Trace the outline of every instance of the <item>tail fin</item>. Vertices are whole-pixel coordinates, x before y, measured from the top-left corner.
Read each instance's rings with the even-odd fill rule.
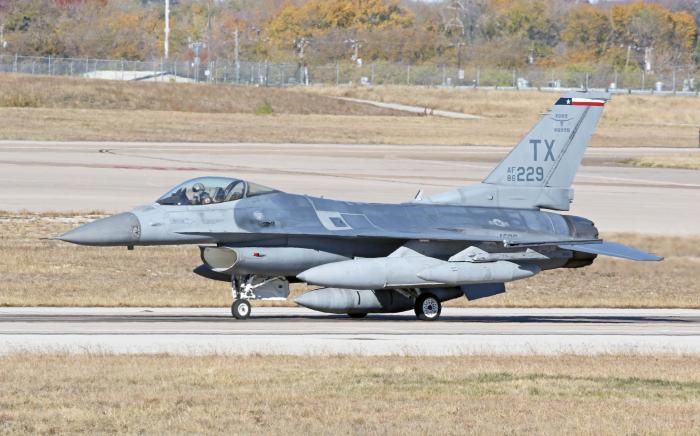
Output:
[[[593,132],[602,114],[605,103],[610,99],[610,93],[577,91],[568,93],[558,99],[554,105],[506,157],[486,178],[481,184],[465,187],[432,197],[428,201],[438,203],[449,203],[466,205],[529,208],[545,208],[559,210],[568,210],[573,197],[571,186]]]
[[[568,188],[572,183],[592,134],[602,114],[605,102],[611,97],[609,93],[571,92],[558,100],[555,104],[497,167],[491,173],[483,183],[507,186],[534,186]]]

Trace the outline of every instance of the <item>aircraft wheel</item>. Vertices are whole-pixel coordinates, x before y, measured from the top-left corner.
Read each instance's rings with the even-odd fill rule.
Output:
[[[435,321],[440,317],[441,311],[441,304],[437,297],[432,294],[421,294],[416,300],[414,308],[415,313],[418,319],[425,321]]]
[[[367,313],[348,313],[348,315],[350,318],[357,319],[365,318],[367,315]]]
[[[251,307],[250,303],[246,300],[236,300],[232,305],[231,309],[233,317],[237,319],[247,319],[250,315],[251,311]]]

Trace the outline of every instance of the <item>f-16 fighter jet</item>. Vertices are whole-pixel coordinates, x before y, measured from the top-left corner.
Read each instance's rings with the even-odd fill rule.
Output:
[[[297,297],[295,303],[315,310],[361,318],[370,313],[394,313],[413,309],[418,319],[432,321],[440,317],[442,302],[462,297],[473,300],[503,293],[507,282],[528,278],[554,268],[577,268],[590,265],[599,254],[639,261],[658,261],[662,258],[616,243],[601,240],[592,220],[550,211],[567,211],[573,199],[572,183],[594,129],[610,96],[607,92],[571,92],[558,99],[533,128],[481,183],[400,204],[382,204],[340,201],[284,192],[242,180],[224,177],[201,177],[179,184],[153,203],[83,225],[56,238],[81,245],[114,246],[200,244],[202,264],[193,271],[207,278],[230,282],[233,296],[232,316],[246,320],[251,312],[250,300],[287,299],[290,282],[303,282],[321,287]]]

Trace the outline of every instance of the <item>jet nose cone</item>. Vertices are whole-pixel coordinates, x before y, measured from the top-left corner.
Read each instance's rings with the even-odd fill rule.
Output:
[[[55,238],[67,242],[83,245],[108,246],[131,245],[139,240],[141,233],[141,226],[136,214],[126,212],[94,221],[83,225]]]

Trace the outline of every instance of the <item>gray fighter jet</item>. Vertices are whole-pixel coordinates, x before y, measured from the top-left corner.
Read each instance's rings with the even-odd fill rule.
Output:
[[[153,204],[88,223],[56,238],[63,241],[93,246],[123,246],[181,244],[200,244],[202,263],[194,272],[208,278],[230,282],[233,296],[232,315],[239,319],[249,318],[251,299],[287,299],[290,282],[300,281],[321,287],[297,297],[296,303],[315,310],[361,318],[370,313],[394,313],[413,309],[420,320],[436,320],[440,315],[442,302],[464,296],[471,301],[505,292],[505,282],[528,278],[550,269],[589,266],[599,254],[640,261],[658,261],[662,258],[616,243],[601,240],[592,220],[543,210],[566,211],[573,199],[572,183],[592,133],[610,97],[609,93],[571,92],[558,99],[552,107],[482,183],[400,204],[358,203],[287,193],[246,181],[223,177],[204,177],[190,180],[172,189]]]

